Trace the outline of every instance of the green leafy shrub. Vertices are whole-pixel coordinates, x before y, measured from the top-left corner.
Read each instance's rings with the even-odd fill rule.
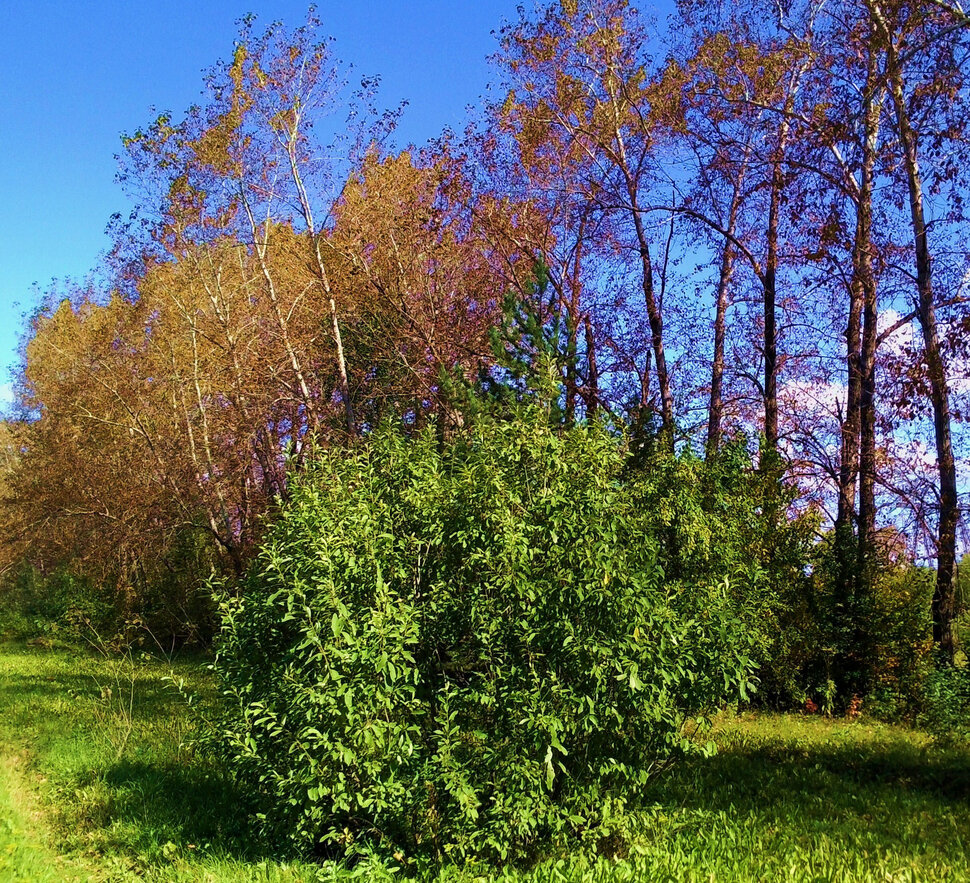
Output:
[[[236,594],[224,597],[215,668],[221,679],[227,709],[214,737],[241,782],[263,795],[265,829],[291,837],[301,848],[375,846],[412,855],[456,854],[504,857],[531,852],[545,839],[595,826],[602,812],[668,760],[684,751],[713,749],[693,736],[708,708],[745,695],[749,672],[748,645],[724,581],[666,584],[648,524],[622,480],[622,450],[616,439],[597,425],[554,433],[541,409],[529,419],[479,420],[465,437],[443,443],[430,431],[409,439],[389,430],[351,451],[324,451],[294,482],[293,495],[270,526],[260,555]]]
[[[879,711],[887,719],[912,718],[913,712],[920,707],[925,689],[924,681],[932,667],[932,636],[931,603],[935,582],[934,569],[904,562],[891,566],[887,566],[877,573],[870,598],[865,605],[871,684],[870,697],[877,701],[864,704],[873,713]],[[887,701],[881,710],[877,703],[881,698]]]
[[[886,720],[912,719],[922,706],[923,681],[930,667],[931,633],[930,605],[935,575],[931,569],[916,566],[904,560],[876,562],[869,581],[855,588],[848,597],[838,589],[839,552],[832,532],[816,548],[811,578],[800,584],[791,583],[781,597],[784,612],[780,619],[783,653],[774,661],[774,669],[787,674],[778,692],[781,705],[798,705],[809,700],[828,713],[848,707],[861,699],[863,710]]]
[[[759,684],[758,697],[761,701],[787,703],[792,692],[800,692],[806,661],[800,652],[806,616],[799,616],[810,582],[808,572],[814,549],[818,516],[791,512],[794,490],[783,482],[779,472],[756,468],[744,438],[736,439],[703,461],[688,448],[677,455],[659,445],[635,458],[629,477],[632,496],[658,546],[658,560],[669,582],[682,587],[674,596],[690,603],[690,586],[728,577],[732,600],[751,643]]]
[[[923,683],[922,710],[918,719],[919,724],[932,733],[937,742],[946,746],[961,744],[970,744],[970,667],[952,665],[947,659],[936,659]]]
[[[89,580],[75,574],[66,568],[58,568],[47,574],[26,563],[9,571],[0,582],[0,632],[21,638],[62,638],[75,642],[83,638],[87,622],[102,631],[109,630],[114,621],[115,607],[105,600]]]

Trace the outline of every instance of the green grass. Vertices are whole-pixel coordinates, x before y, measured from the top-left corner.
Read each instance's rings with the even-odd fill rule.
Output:
[[[85,867],[80,879],[102,881],[146,880],[171,881],[303,881],[316,879],[317,868],[270,860],[253,847],[244,801],[210,765],[179,747],[191,724],[184,703],[166,679],[171,673],[203,692],[207,684],[200,663],[168,664],[148,659],[105,659],[90,654],[40,650],[9,645],[0,645],[0,759],[22,756],[19,771],[0,765],[0,800],[5,789],[32,793],[43,808],[42,824],[29,824],[0,804],[0,833],[0,851],[5,847],[4,832],[24,862],[33,862],[41,828],[50,832],[46,838],[59,852]],[[1,865],[0,880],[35,880],[29,866],[19,879]]]
[[[718,737],[721,752],[710,762],[681,767],[644,797],[656,806],[645,814],[651,854],[664,853],[674,879],[760,880],[970,880],[970,753],[936,751],[921,734],[880,724],[788,716],[747,716],[722,724]]]
[[[36,807],[36,797],[24,789],[20,767],[22,762],[18,755],[6,755],[0,761],[0,881],[23,881],[27,883],[43,883],[83,879],[83,873],[74,860],[57,855],[47,843],[48,833],[41,812]]]
[[[970,749],[939,750],[921,733],[865,721],[847,722],[797,716],[745,715],[721,720],[716,733],[720,751],[714,759],[681,764],[653,785],[607,829],[595,832],[531,868],[449,867],[419,874],[468,883],[473,880],[542,881],[970,881]],[[413,876],[413,868],[393,875],[380,865],[313,865],[262,853],[250,828],[245,799],[209,763],[179,747],[191,723],[181,700],[164,679],[172,668],[159,661],[106,660],[96,656],[6,644],[0,652],[0,881],[280,881]],[[189,661],[176,664],[174,674],[204,694],[209,687],[202,665]]]

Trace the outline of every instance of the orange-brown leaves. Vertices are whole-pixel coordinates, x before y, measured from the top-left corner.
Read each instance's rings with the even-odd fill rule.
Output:
[[[372,153],[350,180],[336,214],[336,226],[330,242],[334,249],[345,256],[353,270],[348,281],[361,316],[359,329],[370,341],[368,347],[379,373],[396,379],[380,394],[412,402],[442,403],[439,387],[440,373],[458,370],[471,376],[489,355],[488,330],[493,320],[500,292],[497,279],[484,259],[484,245],[463,209],[469,196],[467,186],[446,155],[434,162],[415,162],[409,152],[383,160]]]

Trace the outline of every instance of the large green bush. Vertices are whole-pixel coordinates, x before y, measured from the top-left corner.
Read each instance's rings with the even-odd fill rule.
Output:
[[[703,461],[688,448],[676,455],[658,445],[632,459],[626,475],[631,494],[658,546],[658,558],[668,583],[682,587],[673,596],[690,601],[690,587],[727,576],[737,615],[742,618],[757,667],[758,701],[786,705],[812,681],[802,656],[817,651],[814,635],[805,634],[806,620],[801,614],[811,587],[809,568],[815,550],[818,519],[816,514],[792,512],[794,489],[783,481],[780,470],[756,466],[744,438],[737,438]]]
[[[622,446],[599,426],[552,432],[540,413],[532,419],[480,420],[463,438],[443,443],[430,432],[411,438],[383,431],[352,451],[326,451],[294,483],[292,496],[268,530],[263,549],[243,584],[224,601],[215,667],[222,681],[227,711],[216,736],[239,780],[263,795],[266,827],[293,838],[301,848],[378,845],[387,850],[434,856],[444,852],[499,856],[527,852],[544,838],[595,826],[605,808],[677,753],[705,746],[693,735],[706,709],[745,694],[749,671],[746,637],[734,613],[726,580],[668,584],[658,566],[655,539],[622,479]]]

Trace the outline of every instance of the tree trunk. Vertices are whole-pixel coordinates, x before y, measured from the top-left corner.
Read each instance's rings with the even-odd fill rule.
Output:
[[[862,382],[862,356],[861,321],[864,296],[859,261],[861,216],[857,215],[856,239],[853,245],[853,276],[849,289],[850,302],[846,338],[847,391],[846,410],[841,428],[841,441],[838,506],[835,527],[837,536],[846,536],[852,531],[857,483],[861,417],[860,406]]]
[[[573,320],[571,311],[567,311],[566,319],[567,325],[567,337],[565,379],[565,405],[564,420],[567,427],[575,424],[576,405],[578,396],[578,368],[577,364],[578,344],[578,328]]]
[[[329,275],[321,252],[321,242],[324,232],[316,228],[313,211],[300,169],[297,153],[297,124],[295,121],[293,130],[287,136],[287,151],[292,178],[297,189],[301,209],[312,244],[318,278],[327,300],[331,324],[331,331],[335,345],[337,366],[341,396],[343,400],[345,420],[349,437],[354,438],[357,432],[356,422],[349,385],[349,378],[335,295],[330,283]]]
[[[574,425],[579,394],[579,379],[580,373],[578,361],[581,291],[582,287],[581,274],[581,266],[582,244],[585,226],[585,218],[581,221],[577,237],[577,242],[573,257],[573,264],[569,288],[569,298],[567,302],[563,293],[561,312],[565,313],[567,328],[567,334],[565,390],[565,422],[567,426]]]
[[[596,358],[595,337],[590,317],[587,313],[584,320],[587,366],[586,393],[586,418],[592,420],[595,416],[598,405],[599,395],[598,381],[599,377]]]
[[[663,342],[663,321],[654,290],[652,263],[645,231],[639,211],[634,203],[633,214],[642,265],[642,286],[651,332],[652,351],[656,366],[656,372],[661,401],[661,430],[669,447],[673,446],[673,402]]]
[[[785,181],[782,166],[790,130],[789,116],[794,106],[793,95],[786,102],[786,113],[779,127],[778,141],[772,163],[772,169],[768,219],[765,268],[762,280],[763,285],[764,333],[764,378],[765,440],[768,453],[773,456],[778,453],[778,403],[777,390],[778,366],[776,303],[777,305],[777,273],[779,261],[778,251],[781,201]]]
[[[875,543],[876,519],[875,513],[876,443],[875,372],[878,337],[878,317],[877,284],[873,266],[872,207],[882,99],[882,90],[878,88],[875,50],[870,48],[867,66],[867,77],[862,171],[858,202],[854,271],[860,280],[863,296],[863,324],[860,375],[860,440],[859,463],[858,553],[860,578],[864,588],[869,585]],[[874,46],[874,35],[870,35],[869,46]]]
[[[867,611],[874,576],[875,516],[875,356],[878,339],[877,324],[877,285],[873,268],[872,211],[875,166],[882,95],[877,92],[875,42],[870,36],[863,106],[863,130],[861,176],[855,191],[856,225],[853,243],[850,318],[847,340],[849,378],[846,421],[843,425],[843,437],[838,520],[836,526],[840,601],[849,620],[851,640],[845,648],[845,673],[849,678],[843,686],[847,696],[867,691],[871,685],[872,633]],[[859,488],[858,531],[854,537],[852,521],[855,510],[855,494],[857,483]]]
[[[922,184],[918,158],[918,137],[909,120],[900,61],[892,41],[888,41],[888,76],[907,179],[917,275],[917,313],[922,332],[925,358],[931,398],[940,485],[940,505],[937,544],[937,578],[932,601],[933,641],[952,661],[954,651],[952,623],[955,612],[955,585],[956,531],[959,515],[955,467],[951,436],[951,420],[947,379],[940,346],[933,291],[931,260],[925,218]]]
[[[722,254],[716,300],[716,310],[714,328],[714,350],[713,354],[706,453],[709,458],[716,454],[721,444],[723,412],[723,402],[722,393],[725,355],[726,315],[730,300],[730,284],[733,273],[735,258],[735,248],[731,238],[725,238]],[[727,230],[729,236],[734,237],[736,221],[741,199],[741,189],[745,170],[743,165],[734,189],[730,206]]]
[[[621,114],[618,108],[616,93],[611,92],[615,143],[619,158],[618,168],[623,176],[642,266],[641,282],[651,333],[651,346],[656,364],[656,372],[661,401],[661,434],[664,438],[664,444],[672,450],[674,427],[673,402],[663,340],[663,320],[660,306],[655,292],[652,261],[649,248],[649,243],[640,210],[637,177],[628,159],[620,122]]]

